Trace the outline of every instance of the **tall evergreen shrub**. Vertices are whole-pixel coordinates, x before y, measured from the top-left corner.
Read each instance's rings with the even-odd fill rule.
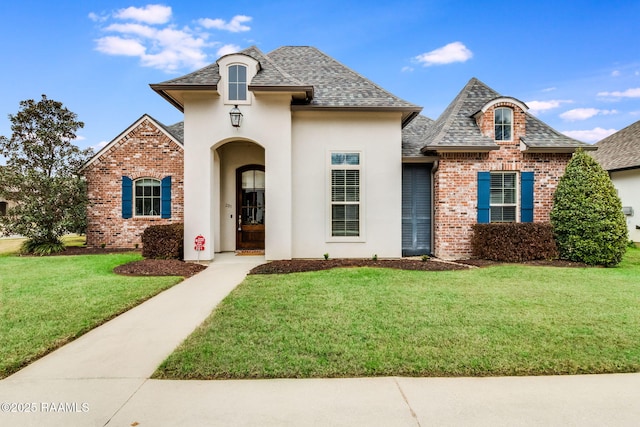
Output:
[[[609,176],[594,159],[582,150],[578,150],[569,162],[564,175],[561,179],[554,196],[554,205],[551,212],[551,219],[561,258],[593,265],[616,266],[621,260],[626,250],[627,240],[627,227],[620,200]]]

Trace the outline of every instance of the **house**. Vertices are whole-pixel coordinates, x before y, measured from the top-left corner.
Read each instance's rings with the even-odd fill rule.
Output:
[[[311,46],[284,46],[266,54],[254,47],[219,58],[216,63],[182,77],[151,85],[152,89],[185,114],[180,133],[145,115],[104,148],[85,167],[90,199],[88,245],[130,246],[138,243],[141,230],[151,224],[179,221],[185,224],[185,260],[212,260],[219,251],[264,250],[266,259],[321,258],[326,252],[332,257],[391,258],[410,255],[430,254],[449,259],[470,257],[470,229],[475,222],[516,221],[548,221],[554,190],[573,151],[584,144],[560,134],[528,113],[524,103],[514,98],[501,96],[474,77],[436,121],[420,115],[421,108],[392,94]],[[197,235],[206,238],[205,249],[198,254],[191,243]]]
[[[592,155],[609,174],[621,200],[624,212],[627,219],[628,233],[629,238],[635,242],[640,242],[640,120],[596,143],[598,150]]]

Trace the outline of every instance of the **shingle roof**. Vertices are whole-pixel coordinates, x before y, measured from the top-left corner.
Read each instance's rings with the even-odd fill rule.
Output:
[[[423,138],[428,129],[433,125],[434,121],[426,116],[418,115],[407,125],[402,130],[402,157],[425,157],[420,151],[424,145]]]
[[[475,78],[472,78],[434,123],[423,137],[424,149],[432,150],[442,147],[474,147],[490,149],[498,149],[497,145],[493,139],[482,135],[473,116],[477,112],[489,101],[496,98],[499,94]]]
[[[441,115],[427,131],[423,138],[424,146],[423,151],[443,149],[478,150],[488,150],[499,149],[493,138],[482,135],[474,117],[486,104],[498,98],[503,98],[500,94],[476,78],[472,78]],[[570,151],[578,147],[590,148],[591,146],[561,134],[532,115],[525,112],[526,118],[526,137],[520,140],[530,149],[545,150],[566,150]]]
[[[251,47],[240,52],[257,60],[260,64],[260,69],[249,84],[249,89],[267,90],[274,89],[297,91],[303,89],[308,92],[308,102],[303,106],[295,106],[299,108],[340,108],[398,110],[403,112],[403,123],[408,123],[422,108],[406,101],[394,95],[315,48],[307,46],[284,46],[264,55],[257,47]],[[178,89],[216,88],[220,78],[218,64],[213,64],[187,75],[150,86],[180,109],[179,102],[167,94],[167,90]]]
[[[159,125],[160,125],[169,133],[180,142],[184,145],[184,122],[179,122],[169,126],[163,124],[163,123],[156,121]]]
[[[625,169],[640,168],[640,120],[629,126],[607,137],[595,144],[599,149],[592,155],[601,165],[607,171]]]

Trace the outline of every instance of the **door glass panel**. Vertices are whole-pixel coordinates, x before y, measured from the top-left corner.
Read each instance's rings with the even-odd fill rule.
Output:
[[[264,171],[258,170],[250,170],[242,173],[242,212],[242,224],[247,225],[263,225],[265,220],[265,175]]]

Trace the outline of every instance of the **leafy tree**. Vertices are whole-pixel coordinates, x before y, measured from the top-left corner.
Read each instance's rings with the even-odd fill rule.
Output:
[[[5,216],[0,218],[0,229],[6,234],[17,234],[25,236],[28,240],[23,247],[23,251],[42,254],[59,251],[64,249],[59,237],[68,232],[83,232],[86,227],[86,212],[87,200],[85,183],[78,173],[80,168],[92,154],[92,150],[81,150],[72,143],[76,136],[77,129],[82,128],[85,124],[77,120],[77,115],[66,108],[61,103],[42,96],[41,101],[28,100],[20,102],[20,112],[10,116],[12,134],[10,138],[0,136],[0,155],[6,157],[6,165],[0,168],[0,195],[16,204]]]
[[[593,265],[616,266],[621,260],[626,250],[627,240],[627,227],[620,200],[609,176],[594,159],[582,150],[578,150],[570,161],[554,195],[554,205],[551,212],[551,218],[561,258]]]

